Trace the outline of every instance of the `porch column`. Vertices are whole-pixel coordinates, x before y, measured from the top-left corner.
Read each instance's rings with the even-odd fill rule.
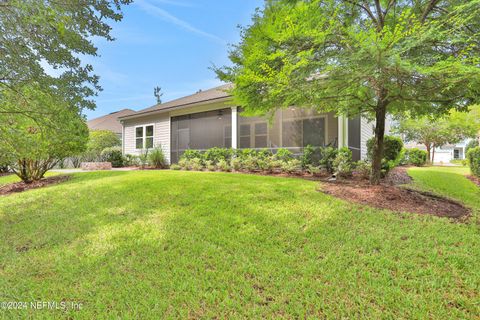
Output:
[[[237,141],[238,121],[237,110],[237,106],[233,106],[235,107],[231,107],[232,112],[231,113],[231,120],[232,132],[231,131],[232,146],[231,144],[232,149],[237,149]]]
[[[347,137],[346,126],[347,128],[346,121],[346,117],[342,115],[341,115],[339,116],[338,117],[338,147],[339,149],[348,145],[347,140],[346,142]]]

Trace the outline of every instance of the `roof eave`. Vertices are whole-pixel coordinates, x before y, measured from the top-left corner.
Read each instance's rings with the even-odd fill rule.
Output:
[[[172,111],[189,107],[194,107],[212,103],[219,102],[223,102],[231,100],[233,96],[229,95],[228,96],[211,99],[196,102],[185,104],[155,110],[151,110],[143,112],[139,112],[131,115],[119,117],[116,119],[119,121],[128,120],[142,117],[152,115],[160,114]]]

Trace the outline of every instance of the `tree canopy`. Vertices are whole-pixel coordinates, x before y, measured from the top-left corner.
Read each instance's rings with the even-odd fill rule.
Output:
[[[27,117],[17,113],[0,114],[0,158],[5,163],[23,180],[28,183],[39,179],[60,160],[84,152],[88,138],[88,129],[84,119],[76,108],[71,108],[64,99],[33,86],[26,86],[16,91],[9,91],[0,96],[0,105],[10,106],[8,105],[22,106],[26,101],[35,108],[41,108],[45,111],[40,118]]]
[[[216,70],[221,79],[233,82],[235,86],[232,92],[237,103],[252,113],[267,114],[278,108],[294,105],[314,108],[326,112],[332,111],[349,116],[362,115],[376,121],[372,179],[373,184],[379,182],[386,114],[402,114],[406,112],[412,115],[441,114],[451,109],[466,110],[468,105],[480,100],[480,0],[463,1],[457,0],[414,0],[410,1],[400,0],[267,0],[264,9],[257,11],[253,18],[252,25],[242,30],[240,43],[234,47],[229,56],[233,64]]]
[[[130,3],[132,0],[88,0],[78,1],[30,0],[2,0],[0,4],[0,96],[7,91],[16,90],[20,93],[19,87],[32,84],[42,89],[46,88],[57,95],[65,97],[67,104],[80,110],[85,108],[92,109],[96,106],[91,99],[100,89],[97,76],[93,74],[93,69],[91,65],[82,63],[81,58],[85,55],[97,55],[97,49],[94,45],[93,41],[96,36],[111,40],[109,21],[118,21],[122,18],[121,5]],[[41,113],[43,109],[32,110],[31,106],[11,106],[7,111],[4,105],[0,105],[0,113],[10,113],[14,112],[32,115]]]
[[[397,125],[393,128],[394,131],[404,136],[405,140],[415,142],[424,145],[426,148],[429,161],[434,161],[434,152],[435,148],[443,146],[447,144],[456,144],[468,138],[475,138],[480,130],[480,118],[476,118],[472,110],[470,113],[463,112],[459,112],[452,110],[450,113],[440,118],[434,118],[430,116],[416,117],[418,118],[405,117],[399,121]]]

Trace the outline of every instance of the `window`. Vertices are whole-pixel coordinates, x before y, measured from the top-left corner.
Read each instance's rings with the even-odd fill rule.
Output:
[[[224,147],[227,148],[231,148],[232,146],[232,128],[230,124],[229,126],[225,126],[224,131]]]
[[[135,128],[136,148],[137,149],[148,149],[153,148],[154,144],[154,126],[152,125],[148,125],[144,126],[139,126]]]
[[[255,148],[265,148],[267,147],[268,133],[268,127],[266,122],[262,122],[264,123],[256,123],[255,126]]]
[[[240,125],[240,131],[239,135],[240,143],[240,148],[250,148],[250,128],[251,128],[250,124],[244,124]]]
[[[454,159],[460,159],[460,150],[458,149],[454,149]]]

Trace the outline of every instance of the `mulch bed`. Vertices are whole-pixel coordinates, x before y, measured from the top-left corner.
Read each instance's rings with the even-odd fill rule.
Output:
[[[412,180],[406,172],[406,168],[396,168],[389,177],[383,180],[381,184],[377,186],[370,185],[368,181],[359,179],[328,181],[322,185],[321,192],[356,203],[382,209],[388,209],[396,212],[426,214],[462,220],[466,218],[470,215],[470,210],[460,203],[431,193],[414,190],[403,187],[397,185],[406,184]]]
[[[9,195],[15,193],[23,192],[28,190],[40,188],[51,185],[53,185],[64,182],[70,179],[72,177],[64,174],[60,176],[56,176],[45,178],[39,181],[33,182],[29,184],[22,182],[13,183],[5,185],[0,187],[0,196]]]
[[[472,175],[468,175],[470,176],[467,176],[467,178],[476,184],[480,187],[480,178],[476,177]]]

